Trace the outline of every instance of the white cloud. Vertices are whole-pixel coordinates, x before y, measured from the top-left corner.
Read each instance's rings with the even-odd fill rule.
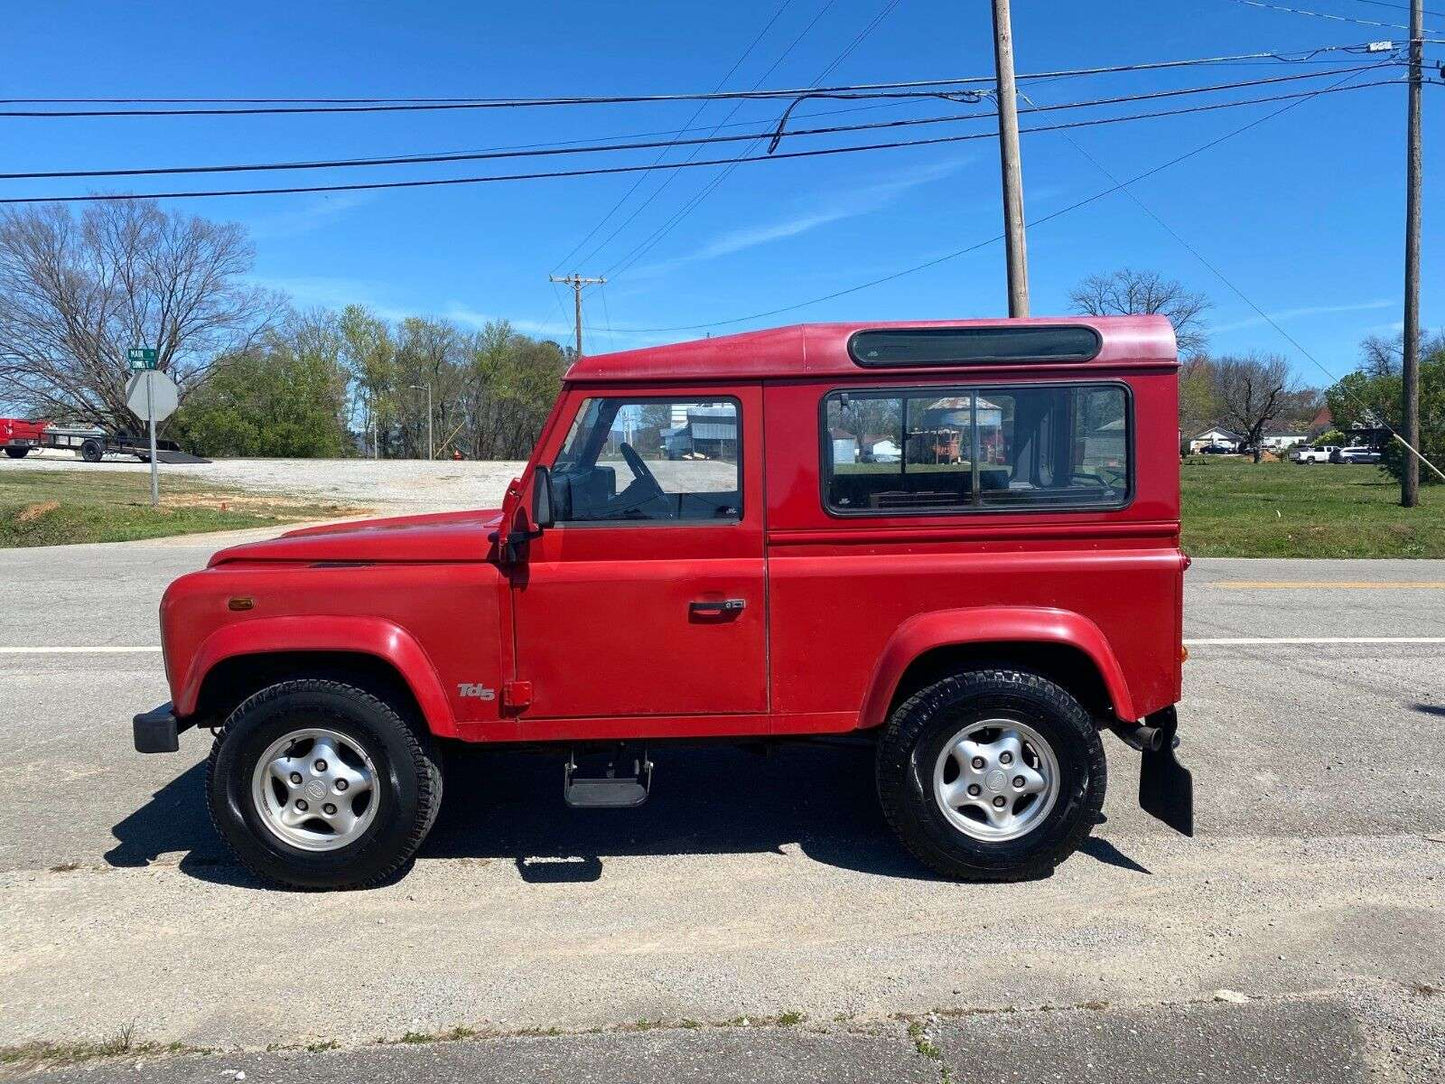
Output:
[[[1309,316],[1317,316],[1382,309],[1397,304],[1394,300],[1382,299],[1363,302],[1300,307],[1269,313],[1269,320],[1259,316],[1255,316],[1226,324],[1212,326],[1209,330],[1213,334],[1221,334],[1267,324],[1270,320],[1282,322]]]
[[[324,226],[332,220],[373,200],[377,192],[352,192],[321,196],[306,200],[301,205],[270,213],[265,213],[243,220],[252,238],[269,239],[294,236],[311,232]]]
[[[867,214],[889,203],[911,190],[947,177],[967,165],[972,158],[961,158],[909,171],[904,174],[871,184],[827,194],[824,198],[812,202],[791,216],[768,223],[738,228],[720,235],[679,257],[639,267],[628,274],[631,279],[670,271],[680,266],[730,255],[773,242],[798,236],[829,224]]]

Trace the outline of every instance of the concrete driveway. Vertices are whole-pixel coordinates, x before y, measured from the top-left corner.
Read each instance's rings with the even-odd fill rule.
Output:
[[[1046,880],[1014,885],[954,885],[930,879],[897,848],[877,812],[866,750],[795,745],[766,758],[725,748],[658,751],[654,799],[639,811],[582,813],[563,808],[557,758],[465,750],[452,757],[442,820],[409,875],[373,892],[313,895],[264,890],[230,861],[207,820],[201,787],[208,736],[185,734],[179,756],[140,757],[130,749],[129,714],[167,698],[156,645],[155,604],[168,579],[200,564],[221,539],[193,539],[0,553],[0,733],[9,769],[0,775],[0,1044],[92,1042],[132,1027],[135,1041],[229,1049],[294,1044],[293,1052],[166,1060],[153,1079],[206,1080],[230,1066],[264,1077],[411,1079],[423,1066],[438,1079],[506,1079],[504,1068],[588,1056],[651,1067],[620,1079],[683,1079],[705,1051],[734,1069],[709,1079],[934,1079],[1011,1051],[1036,1051],[994,1079],[1124,1079],[1150,1059],[1230,1079],[1425,1079],[1445,1063],[1445,562],[1199,561],[1189,575],[1183,757],[1197,775],[1199,838],[1179,839],[1136,809],[1137,758],[1111,739],[1107,816],[1085,849]],[[498,1037],[485,1042],[375,1046],[376,1039],[433,1038],[455,1030]],[[742,1034],[741,1019],[801,1023],[791,1026]]]

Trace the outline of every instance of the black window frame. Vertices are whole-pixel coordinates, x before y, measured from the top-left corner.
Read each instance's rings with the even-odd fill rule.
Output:
[[[557,461],[564,451],[573,426],[590,401],[607,399],[620,400],[623,405],[657,402],[669,403],[688,402],[730,403],[735,407],[737,419],[737,452],[738,488],[737,515],[731,518],[681,519],[557,520],[553,529],[593,529],[646,527],[680,529],[697,527],[722,528],[742,526],[747,515],[744,429],[743,416],[744,405],[738,395],[726,394],[710,397],[687,394],[587,394],[583,395],[576,410],[567,421],[567,431],[548,465],[548,470],[555,470]]]
[[[1006,365],[1062,365],[1085,364],[1097,358],[1103,347],[1102,337],[1097,329],[1085,324],[1062,324],[991,326],[890,328],[882,327],[856,331],[847,339],[847,351],[852,361],[861,368],[872,369],[953,368]],[[860,341],[871,335],[890,335],[923,340],[951,336],[965,340],[971,335],[998,337],[1031,336],[1050,332],[1085,333],[1093,344],[1086,353],[1075,352],[1060,355],[1012,354],[984,354],[946,358],[941,360],[871,360],[864,357],[859,348]]]
[[[1080,379],[991,383],[836,386],[824,391],[818,402],[818,482],[820,505],[827,516],[840,519],[941,518],[955,516],[1038,514],[1066,515],[1080,513],[1119,512],[1131,507],[1137,495],[1137,476],[1136,417],[1133,391],[1128,382],[1116,379]],[[909,398],[922,394],[982,396],[989,392],[1006,393],[1041,388],[1119,388],[1124,394],[1127,492],[1122,500],[1060,505],[1000,504],[979,503],[947,508],[851,509],[838,508],[828,499],[833,449],[827,414],[829,400],[841,395]]]

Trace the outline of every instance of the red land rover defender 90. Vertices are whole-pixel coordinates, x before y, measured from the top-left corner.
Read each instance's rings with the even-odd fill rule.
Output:
[[[581,359],[573,365],[528,466],[497,510],[394,518],[309,529],[223,551],[166,590],[160,615],[172,702],[133,720],[138,751],[176,751],[178,730],[213,728],[207,790],[215,822],[245,866],[268,880],[303,887],[367,886],[395,873],[425,840],[442,799],[441,741],[516,743],[555,749],[571,806],[637,806],[654,782],[646,745],[681,739],[798,739],[855,732],[876,743],[877,790],[887,819],[917,859],[949,878],[1020,878],[1046,872],[1080,845],[1099,815],[1106,784],[1105,727],[1144,754],[1140,802],[1180,831],[1192,832],[1192,780],[1173,756],[1183,654],[1175,340],[1162,317],[800,326]]]

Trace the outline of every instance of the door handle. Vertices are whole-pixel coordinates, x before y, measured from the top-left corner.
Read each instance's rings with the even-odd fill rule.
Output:
[[[746,605],[746,600],[739,598],[718,600],[700,600],[692,601],[689,605],[689,612],[693,614],[734,614],[742,612]]]

